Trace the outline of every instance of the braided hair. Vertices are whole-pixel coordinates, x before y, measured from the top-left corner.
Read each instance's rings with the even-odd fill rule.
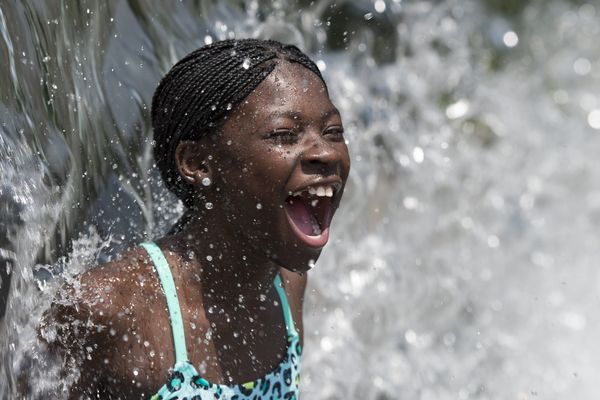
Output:
[[[286,61],[300,64],[316,74],[326,86],[322,76],[315,63],[295,46],[283,44],[274,40],[240,39],[219,41],[195,50],[176,63],[160,82],[153,96],[151,115],[154,134],[154,157],[166,186],[190,208],[194,203],[193,188],[182,179],[175,164],[175,149],[181,140],[197,140],[209,134],[218,133],[227,114],[253,91],[274,69],[279,62]]]

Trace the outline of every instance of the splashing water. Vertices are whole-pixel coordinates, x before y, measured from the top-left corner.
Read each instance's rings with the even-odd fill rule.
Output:
[[[333,225],[332,241],[311,273],[305,310],[306,352],[303,359],[302,396],[312,399],[531,399],[595,398],[600,354],[594,341],[600,334],[598,318],[600,275],[595,260],[599,241],[595,223],[600,211],[600,167],[596,160],[600,145],[600,100],[594,90],[598,86],[600,8],[593,4],[555,0],[530,2],[386,0],[346,2],[316,1],[301,8],[294,2],[198,2],[178,4],[133,0],[126,2],[66,2],[60,9],[29,1],[0,5],[0,235],[0,293],[8,292],[6,313],[0,325],[0,398],[14,398],[19,367],[27,354],[39,362],[30,368],[40,396],[57,381],[57,371],[36,344],[36,325],[59,285],[92,264],[102,262],[138,241],[163,233],[183,209],[161,185],[152,162],[148,104],[158,80],[179,57],[207,42],[234,37],[272,38],[296,44],[314,57],[344,118],[353,167],[343,205]]]

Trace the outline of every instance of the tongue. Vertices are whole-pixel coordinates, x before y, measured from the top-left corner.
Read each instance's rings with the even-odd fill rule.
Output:
[[[286,206],[288,214],[291,218],[296,226],[305,234],[311,236],[317,235],[321,234],[318,222],[309,208],[309,205],[304,201],[300,199],[294,199],[286,202]]]

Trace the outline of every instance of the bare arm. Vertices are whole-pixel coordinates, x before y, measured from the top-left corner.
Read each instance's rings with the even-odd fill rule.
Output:
[[[69,399],[92,398],[103,394],[104,359],[110,359],[110,347],[106,341],[106,328],[98,317],[98,310],[94,309],[93,304],[85,293],[80,297],[74,296],[74,291],[70,288],[65,288],[64,295],[59,297],[45,314],[39,327],[39,336],[41,343],[47,347],[48,353],[47,357],[53,364],[53,368],[58,369],[59,381],[55,390],[61,392],[61,398],[67,391]]]
[[[71,377],[70,399],[86,398],[121,399],[147,398],[166,381],[173,361],[169,356],[154,357],[152,349],[161,349],[160,344],[170,340],[170,331],[159,327],[169,320],[167,315],[155,314],[147,311],[165,306],[158,279],[144,257],[142,249],[134,248],[119,259],[88,271],[81,276],[77,285],[78,290],[67,288],[62,297],[58,297],[45,318],[40,330],[53,354],[60,360],[63,374]],[[44,328],[50,328],[51,335],[44,335]],[[49,398],[65,398],[64,392],[59,396]]]

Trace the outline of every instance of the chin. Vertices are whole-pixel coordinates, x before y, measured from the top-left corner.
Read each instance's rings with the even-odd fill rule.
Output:
[[[271,259],[280,267],[293,272],[301,274],[305,273],[313,269],[320,255],[322,248],[308,248],[307,251],[303,251],[302,254],[296,254],[296,257],[291,257],[289,256],[291,252],[287,252],[288,257],[283,258],[275,257]]]

